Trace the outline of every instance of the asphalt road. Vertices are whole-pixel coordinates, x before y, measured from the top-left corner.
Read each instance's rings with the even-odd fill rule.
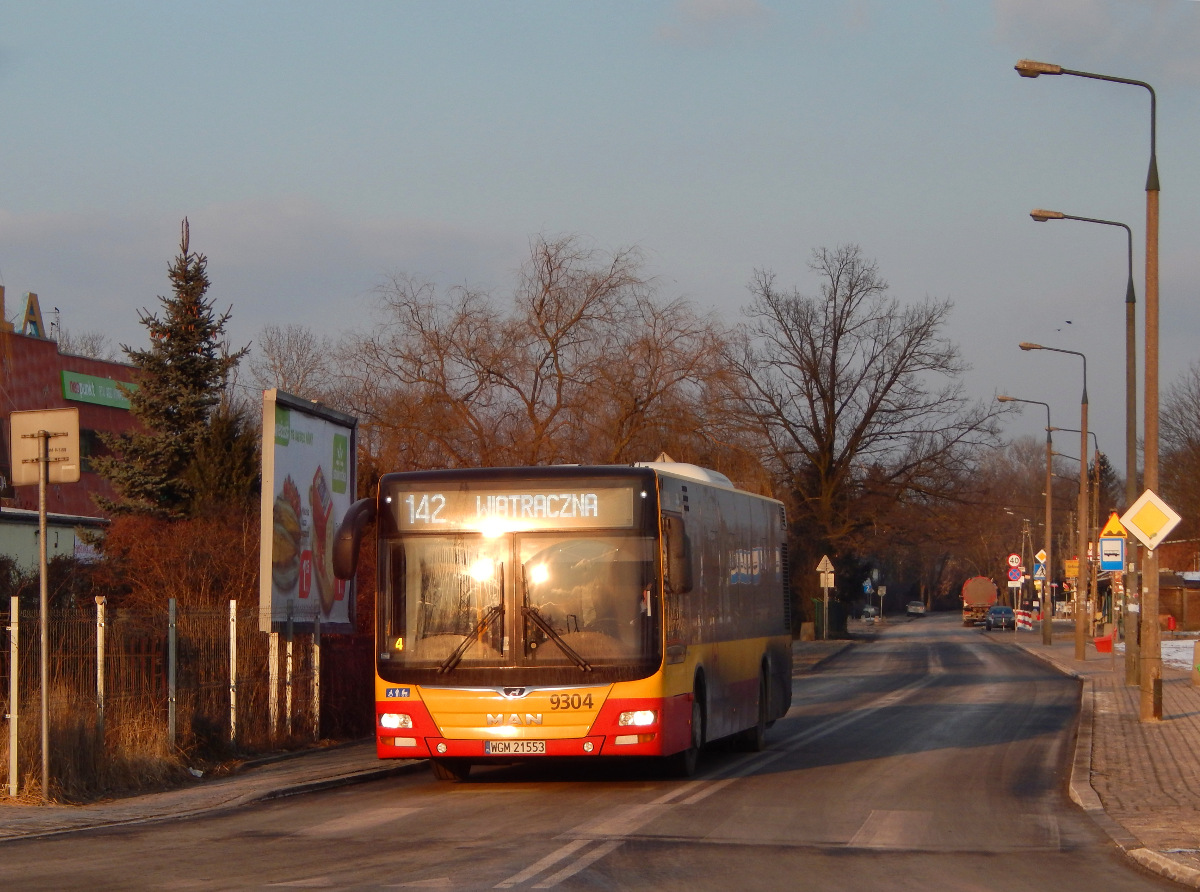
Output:
[[[468,784],[439,783],[424,772],[330,792],[300,796],[206,818],[6,844],[0,859],[0,889],[561,889],[1056,890],[1133,890],[1177,888],[1130,865],[1065,794],[1079,695],[1078,685],[1010,645],[1012,633],[963,629],[956,616],[931,616],[882,626],[878,640],[854,645],[814,672],[796,677],[794,709],[769,732],[767,752],[750,755],[719,748],[707,755],[697,779],[662,780],[650,765],[527,765],[475,770]]]

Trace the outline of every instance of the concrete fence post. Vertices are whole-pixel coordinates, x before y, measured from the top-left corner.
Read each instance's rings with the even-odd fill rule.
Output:
[[[105,633],[106,625],[106,596],[96,596],[96,733],[97,743],[102,753],[104,749],[105,729],[106,692],[105,680],[106,676]]]

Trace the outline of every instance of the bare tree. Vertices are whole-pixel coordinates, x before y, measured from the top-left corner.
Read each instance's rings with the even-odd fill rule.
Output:
[[[745,410],[769,445],[769,463],[788,493],[792,522],[805,531],[804,542],[847,559],[867,548],[880,529],[894,529],[893,520],[912,507],[925,511],[950,494],[969,469],[979,447],[995,442],[997,412],[986,405],[969,403],[960,380],[966,367],[956,347],[940,334],[952,308],[949,302],[929,300],[905,307],[887,295],[888,285],[855,245],[815,250],[810,267],[822,281],[818,298],[777,289],[772,273],[757,271],[750,287],[753,296],[737,347],[728,354],[743,383]]]
[[[655,297],[635,248],[604,252],[585,247],[575,236],[555,240],[535,239],[511,300],[502,301],[466,287],[440,292],[431,284],[405,276],[393,276],[379,292],[384,315],[376,329],[353,337],[341,351],[344,386],[340,390],[354,412],[364,419],[364,436],[372,453],[401,467],[474,466],[568,462],[622,462],[653,457],[693,441],[684,451],[696,453],[712,425],[704,405],[704,392],[720,374],[722,332],[712,319],[697,316],[685,301],[662,302]]]
[[[313,398],[324,394],[331,385],[331,360],[334,350],[333,342],[327,337],[319,336],[304,326],[290,324],[285,326],[269,325],[263,327],[258,338],[257,349],[249,361],[251,376],[261,389],[278,388],[298,396]]]
[[[1164,497],[1182,516],[1181,529],[1173,534],[1173,538],[1200,536],[1200,361],[1196,361],[1167,389],[1160,413],[1162,459],[1160,463],[1163,471],[1161,482]]]
[[[115,361],[117,357],[117,351],[115,346],[105,334],[94,331],[86,331],[77,335],[63,328],[56,328],[56,338],[60,353],[69,354],[108,361]]]

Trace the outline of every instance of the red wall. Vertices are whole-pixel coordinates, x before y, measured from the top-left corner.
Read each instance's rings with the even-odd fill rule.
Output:
[[[64,399],[61,372],[65,370],[122,382],[132,382],[135,370],[127,364],[59,353],[57,343],[53,340],[0,331],[0,377],[3,381],[4,415],[0,469],[6,483],[12,479],[9,466],[11,459],[8,418],[10,411],[67,408],[78,408],[81,433],[87,430],[120,433],[137,426],[128,410]],[[90,516],[106,516],[92,499],[93,494],[114,495],[110,486],[93,473],[84,470],[78,483],[50,485],[47,490],[47,511],[53,513]],[[5,486],[3,502],[6,506],[38,510],[38,488],[35,484],[15,487]]]

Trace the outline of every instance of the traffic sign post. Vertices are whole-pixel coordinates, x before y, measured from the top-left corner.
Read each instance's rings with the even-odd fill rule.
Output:
[[[820,581],[823,592],[823,611],[822,634],[823,640],[828,640],[829,600],[829,589],[834,588],[834,567],[828,555],[824,555],[816,569],[820,576]]]
[[[46,490],[49,483],[77,482],[80,478],[80,461],[78,408],[17,411],[10,413],[10,466],[14,485],[39,484],[39,550],[40,594],[39,598],[41,715],[41,784],[43,802],[49,802],[48,607],[48,583]],[[16,749],[17,701],[15,696],[10,706],[10,789],[15,789],[18,782],[16,771],[18,761]],[[13,689],[16,690],[17,665],[12,666]]]

